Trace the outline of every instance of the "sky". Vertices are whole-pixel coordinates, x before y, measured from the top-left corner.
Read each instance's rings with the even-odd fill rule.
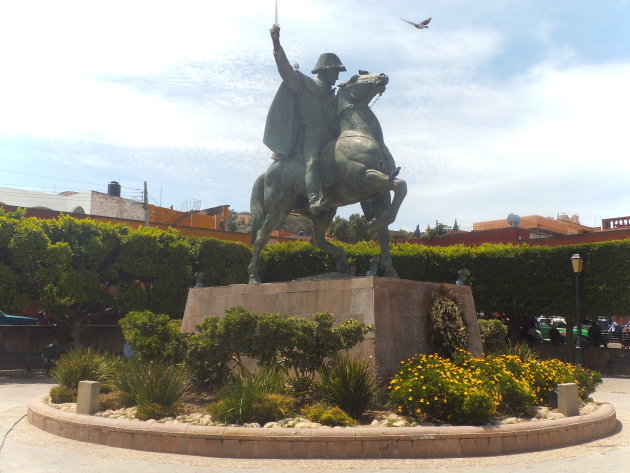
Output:
[[[391,79],[386,91],[373,107],[383,129],[385,141],[401,170],[399,177],[407,182],[408,194],[391,229],[423,229],[438,222],[470,229],[473,222],[506,218],[508,214],[555,216],[561,212],[578,215],[584,225],[599,226],[602,218],[630,215],[630,52],[630,0],[425,0],[278,0],[281,41],[290,61],[308,74],[322,52],[336,52],[348,70],[339,77],[346,81],[359,69],[386,73]],[[227,204],[236,211],[248,211],[252,184],[271,162],[270,152],[262,142],[266,113],[281,80],[275,67],[269,30],[274,21],[274,0],[201,1],[191,0],[28,1],[0,3],[0,186],[49,192],[93,190],[106,192],[108,181],[120,181],[123,197],[140,198],[144,180],[148,183],[149,203],[186,210],[194,199],[203,208]],[[429,29],[417,30],[400,19],[420,21],[432,16]],[[342,217],[361,211],[357,204],[338,210]]]

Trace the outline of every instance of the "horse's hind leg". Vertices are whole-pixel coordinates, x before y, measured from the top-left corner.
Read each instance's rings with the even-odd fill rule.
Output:
[[[258,266],[260,255],[262,248],[266,245],[273,230],[279,226],[289,213],[289,211],[281,208],[276,208],[275,210],[266,213],[262,224],[256,235],[253,243],[254,247],[251,261],[248,267],[249,284],[257,284],[261,282],[258,270]]]
[[[376,232],[380,247],[380,265],[383,269],[385,277],[398,278],[398,275],[393,265],[390,249],[390,235],[388,227],[386,226],[375,231]],[[368,218],[376,217],[377,218],[389,208],[391,199],[389,193],[384,193],[380,199],[373,202],[363,203],[362,201],[361,206],[367,219]]]
[[[336,270],[341,273],[349,274],[349,267],[346,252],[341,248],[331,243],[325,238],[325,234],[328,230],[336,213],[337,208],[332,208],[320,213],[316,216],[311,217],[313,224],[313,230],[312,243],[318,248],[330,254],[336,260]]]

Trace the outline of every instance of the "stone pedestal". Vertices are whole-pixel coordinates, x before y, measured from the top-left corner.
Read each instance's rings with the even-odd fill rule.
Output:
[[[80,381],[78,385],[78,392],[76,413],[81,414],[94,415],[99,409],[99,405],[100,383],[96,381]]]
[[[239,305],[254,313],[284,313],[294,316],[309,317],[318,312],[331,312],[338,323],[351,318],[375,325],[375,332],[368,334],[368,339],[356,348],[362,355],[373,357],[379,377],[386,378],[395,373],[401,361],[417,353],[431,353],[435,351],[428,334],[428,313],[431,295],[439,290],[440,284],[436,283],[377,277],[356,277],[358,278],[270,283],[255,285],[236,285],[221,287],[192,288],[189,292],[181,331],[192,332],[196,326],[208,316],[223,316],[228,309]],[[448,285],[454,292],[464,312],[469,333],[469,351],[478,356],[483,352],[471,289],[467,286]]]
[[[557,385],[558,405],[558,411],[567,417],[579,415],[579,406],[578,385],[575,383],[565,383]]]

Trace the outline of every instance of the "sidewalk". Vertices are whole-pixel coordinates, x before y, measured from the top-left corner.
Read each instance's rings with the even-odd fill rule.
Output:
[[[481,472],[504,473],[507,468],[512,473],[530,472],[539,473],[589,473],[602,470],[608,473],[627,472],[630,455],[630,428],[623,429],[621,425],[630,425],[630,380],[607,378],[593,396],[594,400],[610,402],[616,407],[620,429],[612,436],[579,446],[533,453],[494,457],[416,460],[241,460],[161,454],[114,448],[68,440],[49,434],[31,426],[22,418],[8,435],[0,454],[0,472],[43,473],[72,471],[79,473],[107,473],[132,471],[136,473],[158,473],[237,472],[241,473],[260,472],[288,473],[303,470],[310,472],[353,472],[357,470],[382,473],[397,472],[422,472],[437,470],[441,473],[476,473]],[[26,411],[26,404],[31,398],[48,390],[52,383],[48,378],[30,379],[0,379],[0,444],[5,433]]]

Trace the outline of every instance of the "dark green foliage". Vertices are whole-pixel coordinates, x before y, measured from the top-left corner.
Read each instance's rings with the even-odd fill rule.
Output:
[[[330,227],[328,233],[337,240],[347,243],[356,243],[360,241],[368,241],[372,239],[372,235],[369,228],[369,223],[364,216],[357,214],[352,214],[347,220],[339,216],[336,216]]]
[[[544,313],[562,315],[571,323],[575,312],[575,279],[570,262],[571,254],[578,253],[585,259],[585,269],[581,280],[582,308],[585,317],[623,313],[630,303],[630,240],[552,247],[537,247],[488,244],[473,248],[460,245],[448,247],[428,247],[407,242],[391,246],[393,263],[401,279],[453,283],[460,269],[467,268],[470,272],[466,281],[472,286],[476,307],[487,312],[505,312],[515,319]],[[304,275],[332,271],[334,267],[326,254],[303,242],[268,246],[269,255],[262,255],[265,262],[264,281],[291,280]],[[357,274],[364,274],[369,268],[369,257],[379,253],[377,242],[361,242],[355,245],[339,243],[357,263]]]
[[[325,359],[333,356],[342,350],[348,350],[364,339],[367,333],[374,330],[374,326],[352,319],[344,321],[336,327],[332,327],[334,319],[331,313],[324,312],[313,315],[313,321],[295,317],[291,317],[296,329],[294,346],[284,347],[280,352],[281,356],[285,361],[286,366],[294,370],[301,377],[312,377],[317,370],[322,366]]]
[[[492,319],[488,320],[484,319],[479,319],[478,321],[484,353],[488,354],[504,352],[508,347],[507,337],[508,335],[508,330],[507,326],[497,319]]]
[[[193,281],[192,266],[192,251],[189,239],[173,230],[163,231],[153,227],[140,227],[129,232],[123,239],[123,244],[117,266],[124,282],[120,291],[121,304],[128,310],[137,310],[148,309],[154,312],[173,314],[183,314],[187,292]],[[139,294],[137,288],[142,288]]]
[[[192,250],[194,258],[196,262],[196,270],[203,273],[202,281],[205,286],[215,286],[246,283],[248,278],[247,275],[247,267],[251,258],[251,251],[245,244],[230,242],[212,238],[201,238],[199,239],[191,239]]]
[[[220,385],[230,372],[229,365],[231,354],[221,336],[222,330],[221,318],[216,317],[208,317],[195,328],[195,332],[186,339],[186,348],[185,363],[196,385],[201,388],[212,388]]]
[[[319,313],[314,315],[312,321],[303,318],[289,316],[285,314],[255,314],[241,307],[236,307],[227,311],[223,318],[210,317],[197,327],[196,331],[189,339],[187,362],[197,379],[207,383],[225,371],[228,361],[233,360],[243,368],[242,357],[255,358],[262,366],[270,366],[280,362],[286,369],[294,369],[299,376],[312,377],[325,359],[334,355],[341,350],[350,349],[365,338],[366,334],[374,329],[373,326],[354,320],[347,320],[333,328],[334,317],[329,313]]]
[[[62,385],[56,385],[58,386],[53,386],[50,390],[51,401],[56,404],[76,402],[78,393],[76,387],[74,388]]]
[[[354,419],[360,419],[373,401],[378,391],[378,383],[373,365],[370,361],[357,356],[339,355],[324,364],[318,372],[315,385],[318,392],[324,401],[339,407]]]
[[[181,321],[171,319],[167,314],[155,314],[149,311],[142,312],[130,312],[119,321],[125,339],[132,345],[138,356],[148,361],[163,361],[171,363],[178,363],[183,361],[185,352],[185,339],[187,335],[180,332]]]
[[[309,243],[301,241],[296,242],[282,243],[268,245],[262,250],[259,270],[263,281],[267,282],[286,281],[308,276],[334,271],[335,267],[333,260],[328,254],[316,248]]]
[[[204,273],[203,280],[206,285],[224,285],[246,281],[246,268],[251,252],[242,244],[210,239],[187,238],[172,230],[164,231],[151,227],[132,228],[65,216],[52,220],[25,218],[23,212],[1,213],[0,218],[0,279],[2,283],[0,294],[0,308],[19,313],[31,301],[47,312],[77,340],[86,326],[104,317],[115,318],[130,310],[149,310],[168,314],[181,319],[189,287],[193,285],[193,267]]]
[[[304,407],[301,412],[307,419],[313,422],[317,422],[323,425],[332,426],[354,426],[359,423],[339,407],[330,407],[327,403],[321,402]]]
[[[428,320],[429,326],[429,332],[433,339],[435,346],[441,354],[448,356],[455,352],[458,349],[466,349],[468,342],[468,336],[462,311],[456,299],[454,294],[446,285],[442,285],[439,292],[432,297],[432,302],[430,307]]]

